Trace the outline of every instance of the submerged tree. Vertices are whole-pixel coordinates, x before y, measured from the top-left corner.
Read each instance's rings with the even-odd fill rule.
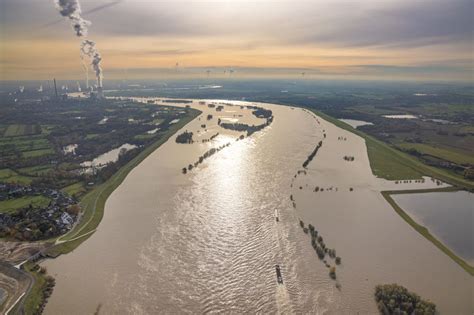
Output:
[[[436,312],[436,305],[430,302],[423,300],[416,294],[409,291],[405,288],[396,284],[389,284],[385,285],[378,285],[375,289],[375,298],[378,307],[381,314],[397,314],[434,315]]]

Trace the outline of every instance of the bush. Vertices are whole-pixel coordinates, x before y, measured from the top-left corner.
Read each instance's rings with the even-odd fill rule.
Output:
[[[189,144],[193,143],[193,133],[191,132],[184,131],[183,133],[179,134],[176,138],[176,143]]]
[[[423,300],[416,294],[409,291],[405,288],[396,284],[389,284],[385,285],[379,285],[375,287],[375,298],[379,310],[381,314],[412,314],[434,315],[436,312],[436,305],[430,302]]]

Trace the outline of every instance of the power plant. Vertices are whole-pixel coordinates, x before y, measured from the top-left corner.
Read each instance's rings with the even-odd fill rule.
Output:
[[[90,91],[88,92],[83,92],[83,95],[88,96],[90,100],[95,100],[104,99],[103,88],[102,86],[98,86],[95,91],[92,90],[92,86]],[[68,94],[64,93],[60,94],[58,91],[57,82],[55,78],[53,78],[54,88],[54,94],[53,98],[56,100],[65,100],[68,98]],[[78,92],[81,92],[79,82],[77,82],[78,86]]]

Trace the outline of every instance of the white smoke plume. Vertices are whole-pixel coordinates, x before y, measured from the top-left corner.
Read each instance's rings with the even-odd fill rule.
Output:
[[[88,29],[92,22],[83,19],[81,15],[82,13],[79,1],[77,0],[55,0],[56,6],[62,16],[67,17],[70,21],[77,37],[87,37]],[[98,87],[102,87],[102,81],[103,77],[102,73],[102,69],[100,65],[102,59],[93,41],[88,39],[84,39],[81,44],[80,50],[82,63],[84,64],[84,56],[86,56],[90,59],[92,67],[96,75]],[[86,72],[87,86],[88,84],[88,76],[87,67],[85,67]]]
[[[81,63],[85,73],[86,77],[86,89],[90,88],[89,87],[89,70],[85,60],[84,59],[84,55],[81,50],[80,59],[81,57]]]
[[[82,90],[79,82],[77,82],[77,88],[78,92],[81,92]]]
[[[95,46],[95,42],[91,41],[92,40],[84,39],[81,45],[81,51],[82,53],[90,58],[92,67],[94,70],[96,75],[98,87],[102,87],[102,69],[100,65],[102,59],[100,54],[97,50]]]

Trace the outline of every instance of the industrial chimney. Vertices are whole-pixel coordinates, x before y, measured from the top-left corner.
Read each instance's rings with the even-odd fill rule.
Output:
[[[103,91],[103,90],[102,86],[98,86],[100,87],[97,87],[97,98],[100,99],[104,98]]]
[[[53,78],[55,91],[55,96],[57,100],[58,98],[58,94],[56,80],[57,79]]]

